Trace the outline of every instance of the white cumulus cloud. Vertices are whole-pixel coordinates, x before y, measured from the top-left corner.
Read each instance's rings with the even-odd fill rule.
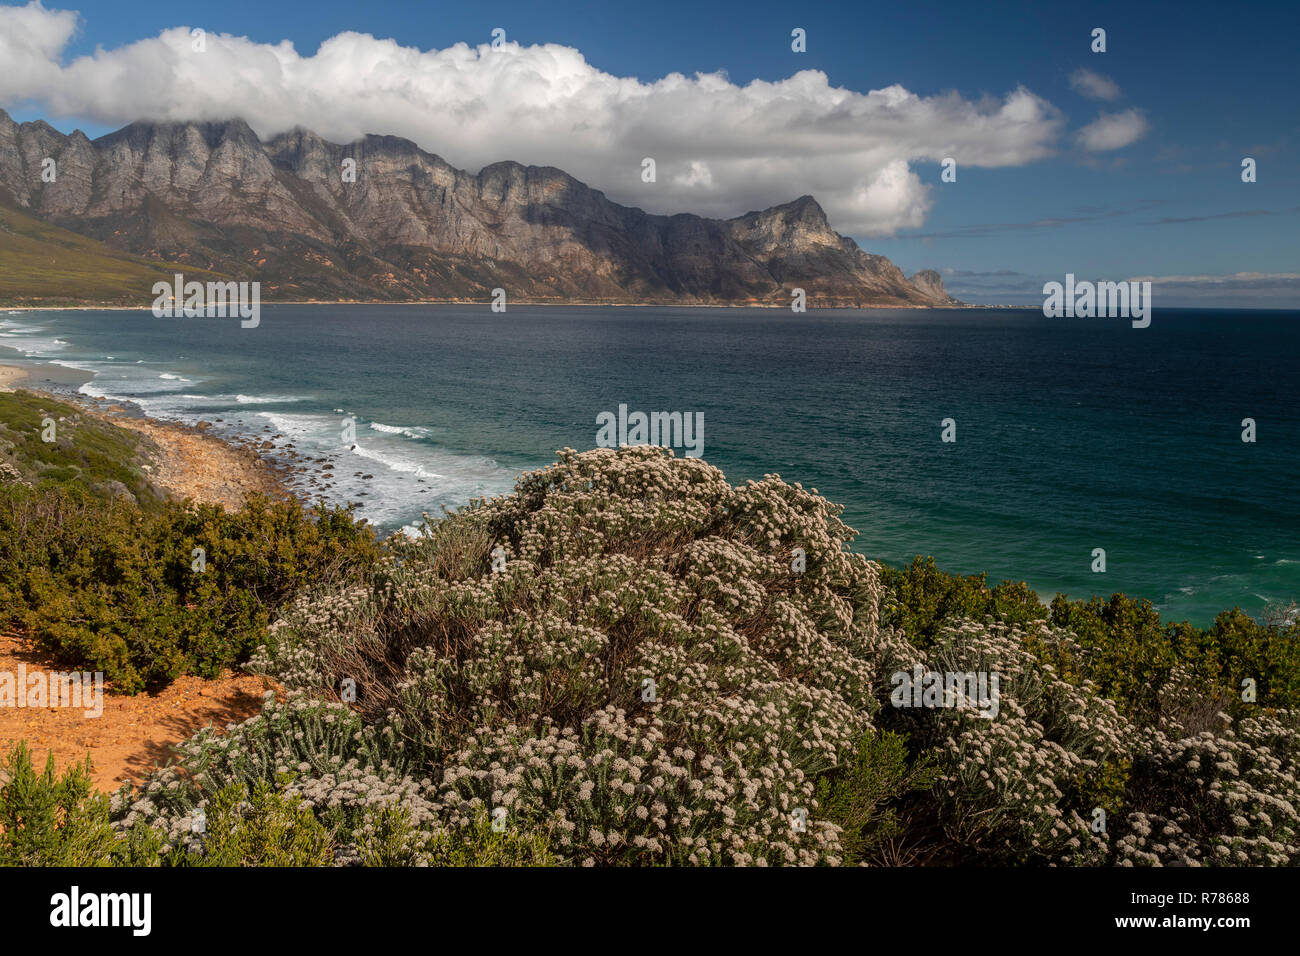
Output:
[[[1119,149],[1127,146],[1142,138],[1149,129],[1149,123],[1141,110],[1133,108],[1116,113],[1102,113],[1092,122],[1080,129],[1077,134],[1077,141],[1084,149],[1095,152]]]
[[[66,61],[64,53],[78,26],[78,15],[32,4],[0,8],[0,106],[33,105],[50,115],[118,125],[137,120],[215,120],[242,117],[264,138],[300,125],[341,143],[370,132],[402,136],[470,171],[499,160],[558,166],[621,201],[655,212],[732,216],[811,193],[822,203],[839,232],[878,237],[923,224],[937,172],[922,179],[913,164],[954,157],[961,167],[1015,166],[1052,155],[1066,122],[1058,108],[1025,88],[973,101],[954,93],[922,97],[899,85],[863,92],[833,86],[822,71],[803,70],[781,80],[735,84],[724,73],[672,74],[651,81],[614,75],[592,67],[578,50],[560,45],[456,45],[427,51],[352,31],[335,35],[311,55],[301,55],[288,40],[272,45],[223,34],[207,34],[204,52],[194,52],[190,26],[174,26],[153,37]],[[1146,122],[1133,111],[1099,119],[1080,133],[1087,149],[1117,148],[1140,136]],[[642,159],[656,159],[657,182],[642,182]]]

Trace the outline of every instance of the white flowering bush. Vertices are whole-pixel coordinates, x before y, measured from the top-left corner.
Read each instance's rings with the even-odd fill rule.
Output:
[[[1300,715],[1294,710],[1241,719],[1232,725],[1223,714],[1223,728],[1173,740],[1157,729],[1149,732],[1135,761],[1130,785],[1127,831],[1117,841],[1116,863],[1123,866],[1212,865],[1237,866],[1296,865],[1300,860]]]
[[[221,860],[228,852],[212,828],[241,812],[257,821],[257,799],[250,804],[243,796],[255,795],[289,819],[311,822],[313,854],[327,835],[333,865],[432,865],[453,860],[466,865],[525,863],[543,865],[554,861],[544,842],[514,834],[497,835],[486,825],[485,814],[461,814],[454,836],[442,823],[441,807],[431,781],[411,778],[394,725],[370,727],[346,706],[295,695],[282,704],[270,696],[261,713],[218,734],[209,727],[178,747],[179,762],[153,774],[139,791],[126,786],[114,796],[111,807],[115,828],[125,839],[146,826],[158,836],[159,852],[166,861]]]
[[[355,679],[358,709],[372,724],[399,721],[406,746],[435,781],[444,821],[453,826],[500,806],[514,825],[549,832],[555,849],[577,863],[808,864],[839,861],[838,827],[817,815],[814,780],[853,753],[877,707],[880,589],[876,565],[844,549],[853,532],[838,520],[838,507],[774,476],[733,489],[715,468],[656,447],[562,453],[556,465],[520,479],[516,494],[476,504],[433,527],[424,542],[396,549],[385,586],[365,598],[304,603],[279,623],[257,663],[262,672],[321,693]]]
[[[392,727],[371,728],[347,707],[296,696],[283,704],[270,697],[261,714],[219,733],[208,727],[178,747],[179,762],[152,775],[139,791],[126,786],[114,796],[115,822],[124,833],[141,822],[163,833],[165,852],[178,845],[197,852],[204,843],[195,823],[207,816],[208,802],[216,794],[233,786],[250,791],[269,785],[331,819],[336,829],[348,833],[365,825],[367,810],[403,806],[416,826],[434,821],[421,799],[421,784],[405,776],[401,747]],[[350,856],[346,845],[341,855]]]
[[[940,773],[933,795],[943,833],[966,862],[1097,864],[1104,861],[1109,847],[1103,835],[1091,832],[1089,823],[1105,777],[1127,759],[1129,726],[1111,703],[1089,685],[1077,686],[1059,678],[1053,668],[1027,649],[1030,644],[1071,646],[1070,636],[1042,624],[1032,636],[1015,626],[967,621],[944,629],[921,661],[917,655],[893,659],[890,669],[907,670],[919,662],[929,672],[998,674],[998,714],[990,719],[975,706],[889,709],[880,719],[888,729],[906,732],[914,742],[931,749]]]
[[[655,447],[561,453],[556,464],[521,478],[513,495],[481,501],[427,525],[420,540],[390,539],[370,584],[303,593],[273,626],[251,665],[291,692],[242,725],[197,735],[180,749],[180,763],[116,798],[113,823],[120,834],[152,833],[170,859],[204,859],[212,844],[193,830],[201,811],[232,806],[230,794],[260,794],[277,816],[300,820],[312,843],[274,852],[312,858],[326,833],[331,862],[341,865],[794,865],[907,862],[1052,865],[1277,864],[1297,861],[1296,719],[1262,707],[1231,725],[1221,693],[1170,652],[1145,672],[1147,708],[1122,709],[1099,688],[1132,686],[1122,652],[1103,654],[1106,622],[1092,624],[1091,643],[1037,615],[1015,587],[993,591],[994,602],[970,600],[973,586],[933,601],[928,586],[886,594],[879,565],[846,550],[853,533],[826,499],[774,475],[733,488],[714,467]],[[918,667],[927,672],[998,675],[997,713],[974,706],[894,707],[891,675]],[[1010,620],[969,620],[981,607],[1010,609]]]

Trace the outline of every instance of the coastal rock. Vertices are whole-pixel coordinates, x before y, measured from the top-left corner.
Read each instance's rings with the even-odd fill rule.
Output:
[[[908,281],[917,289],[939,303],[954,306],[962,306],[961,302],[947,293],[940,275],[936,270],[921,270],[913,275]]]

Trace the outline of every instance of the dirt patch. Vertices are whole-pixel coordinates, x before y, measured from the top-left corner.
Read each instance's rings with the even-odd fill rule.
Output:
[[[260,713],[264,693],[275,686],[261,677],[228,672],[214,681],[190,676],[179,678],[160,692],[127,696],[117,695],[105,688],[101,716],[89,718],[82,707],[32,707],[0,706],[0,746],[5,754],[20,739],[29,743],[37,769],[43,769],[48,751],[52,750],[59,770],[90,755],[95,785],[105,791],[115,790],[125,780],[140,781],[155,767],[166,763],[172,755],[171,747],[206,726],[222,727]],[[18,674],[21,663],[28,677],[71,670],[51,663],[48,655],[25,637],[0,633],[0,673]]]

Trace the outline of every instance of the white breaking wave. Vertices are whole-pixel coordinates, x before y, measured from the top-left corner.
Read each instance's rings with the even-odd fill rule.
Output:
[[[257,412],[256,417],[269,422],[276,431],[299,438],[316,437],[325,448],[341,446],[339,425],[325,416],[268,412]],[[325,436],[330,435],[336,436],[333,442],[325,441]]]
[[[376,422],[372,422],[369,427],[374,430],[388,434],[399,434],[416,440],[427,438],[429,434],[427,429],[419,426],[408,427],[400,426],[394,426]]]
[[[459,506],[470,498],[502,493],[512,485],[512,476],[490,458],[448,451],[438,444],[434,427],[357,421],[356,438],[344,442],[343,416],[352,414],[340,406],[333,416],[327,407],[315,409],[320,399],[306,391],[296,394],[256,391],[257,382],[249,392],[202,392],[207,375],[188,366],[185,374],[168,367],[172,362],[125,356],[119,360],[101,350],[85,353],[77,343],[52,334],[66,330],[0,319],[0,341],[26,357],[90,373],[93,379],[76,387],[81,394],[136,406],[148,417],[195,423],[216,420],[219,433],[275,442],[275,455],[287,457],[296,470],[287,480],[306,500],[323,499],[335,504],[357,503],[358,514],[379,526],[415,535],[420,512],[437,513],[442,505]],[[183,356],[173,356],[178,364],[185,364]],[[334,469],[321,467],[327,460]]]
[[[82,394],[88,397],[102,398],[114,402],[131,402],[136,400],[103,389],[101,385],[97,385],[95,379],[82,385],[77,389],[78,393]]]
[[[369,460],[374,461],[393,471],[411,475],[419,478],[436,479],[444,479],[444,475],[429,471],[419,464],[384,455],[365,448],[360,445],[354,445],[351,449],[352,453]]]
[[[254,395],[236,394],[233,399],[238,405],[248,405],[289,403],[300,402],[305,400],[299,396],[265,395]],[[214,401],[218,400],[214,396]]]
[[[28,356],[42,357],[67,348],[67,343],[53,338],[45,338],[28,334],[12,334],[4,336],[12,341],[6,346],[12,348]]]

